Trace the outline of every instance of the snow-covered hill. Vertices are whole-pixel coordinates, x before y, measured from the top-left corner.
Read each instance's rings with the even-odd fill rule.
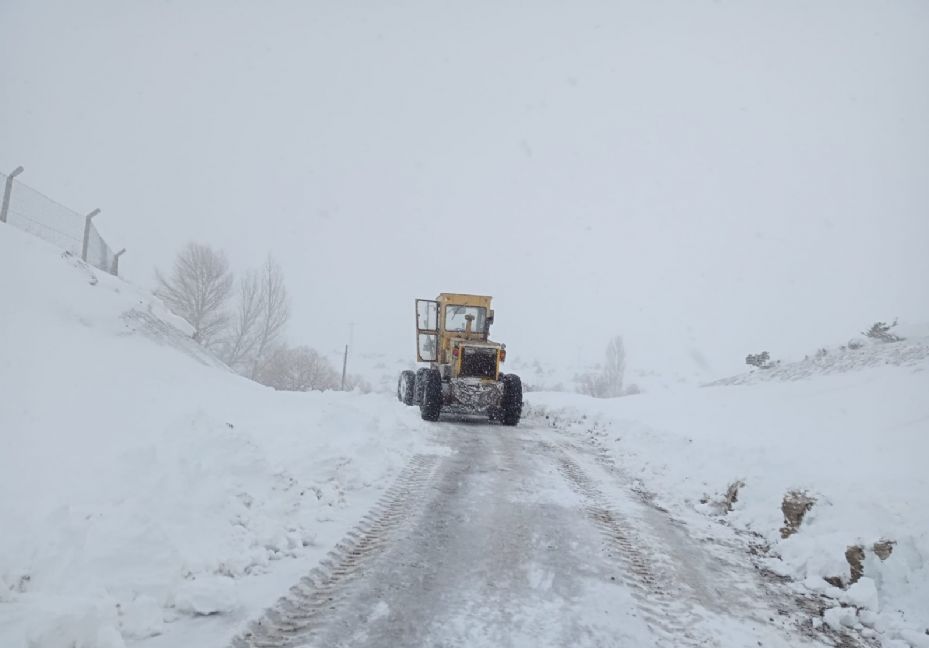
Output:
[[[865,339],[853,340],[854,344],[822,348],[800,361],[779,363],[769,368],[756,370],[712,382],[710,386],[729,385],[743,385],[774,381],[797,380],[823,375],[851,372],[870,367],[887,366],[922,366],[929,358],[929,326],[912,326],[907,328],[906,337],[900,341],[889,343]]]
[[[0,645],[4,648],[117,647],[158,634],[163,645],[179,645],[172,639],[181,627],[187,637],[204,613],[224,612],[222,624],[251,617],[312,566],[371,505],[406,459],[424,444],[426,429],[415,413],[380,395],[278,393],[235,375],[188,338],[188,328],[145,291],[91,268],[37,239],[0,224],[0,442]]]
[[[563,393],[529,393],[530,415],[598,446],[604,457],[635,478],[661,503],[698,528],[708,517],[758,535],[754,542],[764,565],[836,600],[832,609],[826,611],[822,622],[858,627],[865,635],[879,636],[883,646],[929,646],[929,470],[929,340],[914,330],[905,342],[869,345],[855,350],[837,348],[815,358],[737,377],[708,387],[686,387],[611,400],[599,400]],[[790,491],[809,497],[814,502],[794,535],[784,538],[779,531],[786,525],[782,504]],[[855,584],[851,562],[859,562],[864,574]]]

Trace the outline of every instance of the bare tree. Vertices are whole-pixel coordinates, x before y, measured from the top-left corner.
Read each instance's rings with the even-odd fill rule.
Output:
[[[339,388],[339,375],[330,362],[316,351],[306,346],[294,347],[279,344],[260,366],[255,380],[278,390],[288,391],[333,390]]]
[[[208,246],[190,242],[177,255],[170,276],[166,278],[157,268],[155,272],[158,285],[155,292],[173,312],[187,320],[194,329],[194,339],[206,347],[216,346],[229,320],[227,305],[234,280],[223,252],[214,250]]]
[[[237,309],[228,335],[222,346],[220,356],[227,365],[240,373],[250,373],[253,367],[254,352],[258,344],[259,330],[265,301],[261,274],[257,271],[252,270],[240,279]]]
[[[269,254],[260,272],[260,294],[261,298],[259,318],[250,377],[257,380],[263,362],[267,360],[278,344],[282,333],[289,319],[289,301],[281,268]]]
[[[622,336],[616,336],[607,345],[605,357],[605,363],[600,373],[588,373],[576,377],[577,388],[580,393],[599,398],[612,398],[624,395],[625,351]]]

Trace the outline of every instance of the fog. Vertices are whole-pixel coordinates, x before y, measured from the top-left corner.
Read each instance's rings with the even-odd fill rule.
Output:
[[[596,362],[611,335],[624,334],[630,364],[662,369],[690,365],[697,350],[715,374],[737,370],[748,352],[801,356],[821,345],[841,343],[875,320],[929,321],[929,4],[922,2],[486,2],[113,2],[21,2],[0,4],[0,169],[27,168],[19,179],[78,211],[103,208],[96,225],[113,246],[128,248],[120,269],[132,281],[152,286],[154,266],[165,267],[190,239],[225,249],[236,270],[259,264],[270,250],[283,266],[293,302],[289,340],[329,350],[346,342],[351,321],[357,350],[414,355],[413,299],[448,291],[494,295],[497,314],[494,335],[520,357]]]

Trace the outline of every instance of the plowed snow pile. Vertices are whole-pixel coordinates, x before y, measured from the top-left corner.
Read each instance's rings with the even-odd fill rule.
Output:
[[[156,634],[165,646],[185,645],[171,637],[183,625],[185,636],[195,636],[199,624],[209,623],[209,644],[221,645],[226,626],[253,616],[306,571],[365,512],[426,435],[416,416],[382,396],[277,393],[235,375],[189,340],[186,323],[171,317],[150,294],[85,265],[38,240],[0,224],[0,612],[0,644],[3,648],[116,647]]]
[[[532,414],[584,436],[615,457],[617,464],[639,479],[665,505],[684,515],[698,511],[761,535],[759,544],[769,546],[767,566],[835,599],[835,608],[826,611],[823,622],[857,627],[867,636],[878,635],[885,646],[929,646],[929,468],[929,338],[917,336],[902,342],[831,352],[831,358],[813,359],[730,381],[730,385],[693,388],[607,400],[557,393],[529,393]],[[782,499],[792,490],[815,501],[794,534],[782,538]],[[731,485],[742,482],[728,513],[724,497]]]

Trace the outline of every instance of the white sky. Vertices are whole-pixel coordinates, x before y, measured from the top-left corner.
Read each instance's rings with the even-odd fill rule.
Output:
[[[689,349],[699,349],[717,373],[739,368],[747,352],[795,355],[845,340],[875,319],[929,320],[929,3],[921,1],[635,2],[459,2],[112,1],[0,3],[0,168],[27,167],[21,180],[79,211],[102,207],[97,226],[115,247],[128,247],[122,274],[145,285],[188,239],[223,247],[238,268],[258,263],[270,249],[284,267],[295,310],[289,338],[327,351],[343,343],[352,320],[358,348],[413,354],[412,299],[449,291],[488,293],[498,298],[495,336],[523,357],[596,360],[610,335],[624,333],[631,363],[652,367],[691,363]]]

